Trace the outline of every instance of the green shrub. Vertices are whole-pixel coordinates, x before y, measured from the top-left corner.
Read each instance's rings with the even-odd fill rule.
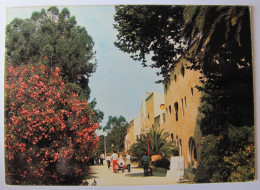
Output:
[[[239,149],[239,151],[235,153],[228,157],[224,157],[224,160],[227,164],[228,162],[228,168],[231,170],[230,181],[235,182],[240,182],[251,181],[255,179],[255,163],[254,152],[254,148],[253,144],[250,145],[242,149]]]
[[[221,154],[222,156],[221,146],[222,148],[221,141],[221,137],[217,137],[213,135],[208,135],[201,140],[201,143],[198,152],[198,166],[195,175],[195,181],[199,183],[218,182],[220,182],[227,181],[228,175],[224,169],[225,169],[225,164],[223,160]]]
[[[153,166],[162,168],[169,169],[170,166],[170,162],[167,158],[163,158],[163,159],[155,161],[156,162],[152,162],[152,164]]]

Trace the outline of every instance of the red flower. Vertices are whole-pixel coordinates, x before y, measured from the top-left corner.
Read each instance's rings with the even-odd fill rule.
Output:
[[[95,147],[98,141],[97,136],[92,132],[98,127],[98,123],[93,123],[92,116],[88,108],[86,100],[81,100],[78,94],[66,88],[60,76],[60,70],[58,67],[54,69],[39,63],[40,64],[18,66],[14,67],[9,63],[6,68],[5,87],[6,97],[5,112],[5,137],[6,161],[8,162],[6,169],[6,174],[14,183],[16,179],[21,179],[19,183],[23,184],[27,184],[31,183],[30,179],[35,179],[34,184],[41,180],[50,181],[55,177],[55,182],[59,183],[64,179],[61,174],[57,174],[55,167],[48,167],[50,163],[55,164],[63,157],[67,159],[68,167],[75,176],[78,168],[84,168],[85,161],[85,157],[89,158]],[[12,164],[12,160],[17,160],[22,164],[16,165]],[[71,159],[76,159],[76,155],[78,160],[75,166],[75,162],[70,162]],[[74,147],[79,145],[83,147],[79,149]],[[79,170],[78,173],[84,173]]]

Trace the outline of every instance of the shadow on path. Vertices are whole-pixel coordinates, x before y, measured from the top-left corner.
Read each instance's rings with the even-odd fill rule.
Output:
[[[86,174],[84,178],[86,179],[90,179],[95,178],[96,179],[97,178],[101,178],[98,176],[98,172],[93,171],[93,169],[89,169],[89,170]]]
[[[136,173],[131,173],[124,175],[127,177],[143,177],[144,175],[144,173],[143,172],[140,172]],[[160,177],[166,177],[166,173],[157,171],[153,171],[153,175],[151,176]],[[150,176],[146,176],[144,177],[148,177]]]

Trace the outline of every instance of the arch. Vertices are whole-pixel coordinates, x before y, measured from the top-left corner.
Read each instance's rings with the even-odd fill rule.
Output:
[[[196,145],[195,141],[193,137],[190,137],[189,142],[189,159],[191,166],[195,167],[197,166],[196,162],[197,164],[197,152]]]
[[[175,101],[174,106],[175,111],[176,121],[178,121],[178,102],[176,102]]]
[[[185,73],[185,69],[183,65],[182,64],[181,71],[182,77],[184,78]]]
[[[174,136],[172,132],[171,135],[171,141],[174,141]]]

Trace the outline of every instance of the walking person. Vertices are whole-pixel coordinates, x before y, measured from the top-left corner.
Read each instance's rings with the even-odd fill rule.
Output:
[[[111,153],[107,154],[106,158],[108,169],[110,169],[111,159],[111,154],[109,154]]]
[[[148,156],[147,152],[145,152],[142,158],[143,167],[144,171],[144,175],[147,175],[148,163]]]
[[[125,163],[122,155],[121,153],[118,160],[119,170],[121,170],[123,173],[125,168]]]
[[[118,157],[118,155],[115,150],[113,154],[112,154],[111,158],[113,165],[113,170],[115,173],[115,167],[117,163]]]
[[[131,168],[130,170],[131,164],[131,157],[129,153],[127,153],[126,157],[126,161],[128,172],[130,172]]]
[[[103,161],[105,156],[104,157],[104,153],[101,153],[100,158],[100,164],[103,165]]]

